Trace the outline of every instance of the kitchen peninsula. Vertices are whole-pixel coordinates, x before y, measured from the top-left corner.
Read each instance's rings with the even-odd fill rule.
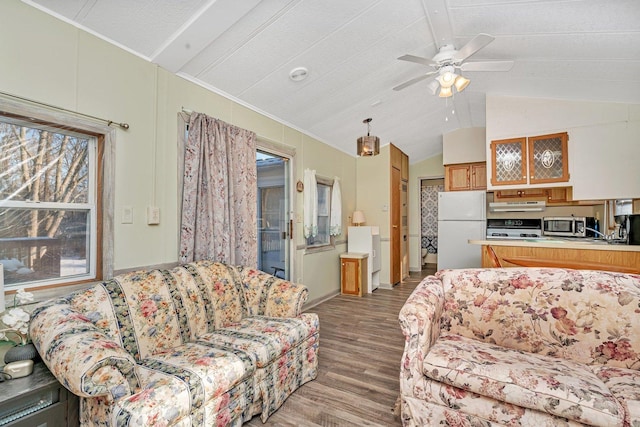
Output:
[[[519,266],[541,266],[614,271],[640,274],[640,245],[626,245],[608,244],[604,241],[591,240],[587,241],[564,239],[489,239],[487,240],[469,240],[469,244],[482,245],[482,267],[496,267],[495,263],[491,260],[488,249],[492,249],[502,267]]]

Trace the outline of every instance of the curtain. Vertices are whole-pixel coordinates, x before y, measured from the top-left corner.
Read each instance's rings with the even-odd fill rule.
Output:
[[[338,177],[334,177],[334,180],[332,188],[331,201],[330,224],[330,235],[335,236],[342,234],[342,211],[341,192],[340,181]]]
[[[239,128],[203,114],[194,112],[190,116],[188,126],[188,136],[184,149],[184,158],[179,259],[182,263],[205,259],[238,265],[257,267],[257,195],[256,140],[255,133]]]
[[[317,224],[318,210],[318,200],[317,189],[316,172],[315,170],[305,169],[303,181],[304,189],[303,223],[304,233],[304,237],[307,238],[316,236],[318,232]]]

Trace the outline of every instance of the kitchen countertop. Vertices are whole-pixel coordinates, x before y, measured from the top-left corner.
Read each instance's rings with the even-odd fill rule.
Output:
[[[470,244],[490,246],[534,247],[586,250],[620,251],[629,252],[640,252],[640,245],[613,244],[609,244],[603,241],[593,240],[590,239],[581,241],[574,239],[551,238],[547,239],[504,239],[468,240]]]

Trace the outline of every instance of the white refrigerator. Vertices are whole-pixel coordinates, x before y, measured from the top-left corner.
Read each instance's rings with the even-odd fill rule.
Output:
[[[481,267],[481,246],[469,244],[467,240],[484,240],[486,236],[486,191],[453,191],[438,193],[438,223],[437,268],[442,269]]]

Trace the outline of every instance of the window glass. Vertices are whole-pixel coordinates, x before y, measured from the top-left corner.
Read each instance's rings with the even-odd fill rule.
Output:
[[[7,288],[46,284],[65,283],[95,278],[96,274],[97,222],[96,155],[97,137],[58,127],[54,124],[23,120],[19,118],[0,115],[0,262],[3,266],[5,284]]]

